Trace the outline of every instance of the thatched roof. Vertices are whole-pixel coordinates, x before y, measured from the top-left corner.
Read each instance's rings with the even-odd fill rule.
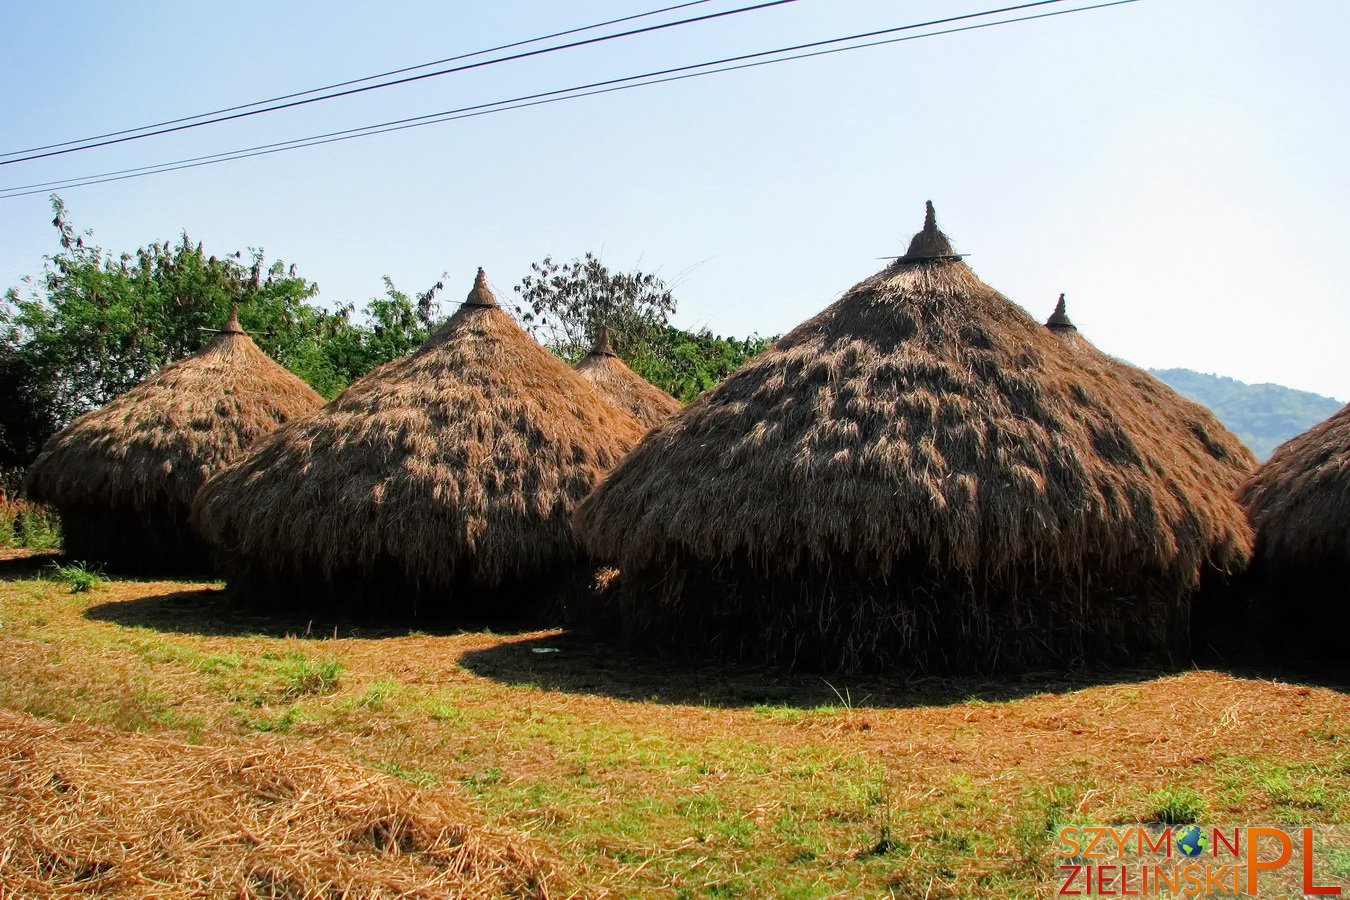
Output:
[[[1256,468],[1257,460],[1240,439],[1226,428],[1208,408],[1179,394],[1161,380],[1142,369],[1102,352],[1074,326],[1067,315],[1065,295],[1061,293],[1054,311],[1046,325],[1076,355],[1079,365],[1095,377],[1122,382],[1141,396],[1145,404],[1136,415],[1136,422],[1151,421],[1160,434],[1178,453],[1177,463],[1201,473],[1229,499]]]
[[[613,350],[608,327],[602,326],[593,349],[575,365],[575,370],[591,382],[601,394],[613,404],[626,411],[649,430],[663,423],[682,408],[680,402],[634,372]]]
[[[100,409],[85,414],[50,439],[27,473],[26,492],[34,499],[60,507],[85,506],[139,510],[168,504],[187,508],[203,481],[240,457],[250,446],[285,422],[310,415],[325,403],[319,394],[264,353],[240,326],[235,309],[216,335],[200,352],[171,364]]]
[[[1257,555],[1262,562],[1281,568],[1318,567],[1350,571],[1350,404],[1320,424],[1282,444],[1241,490],[1239,496],[1257,533]]]
[[[1201,466],[1173,428],[1159,427],[1151,408],[1117,378],[1084,378],[1080,362],[1047,329],[975,276],[936,227],[930,218],[905,257],[862,283],[686,408],[685,413],[631,454],[579,510],[578,525],[592,550],[628,565],[646,563],[678,548],[706,559],[741,553],[787,568],[827,556],[836,547],[881,564],[915,550],[953,569],[995,568],[1034,558],[1048,568],[1073,572],[1091,547],[1110,565],[1165,567],[1194,580],[1205,558],[1239,565],[1251,551],[1249,529],[1210,466]]]
[[[577,561],[581,553],[567,521],[573,506],[641,438],[643,428],[599,396],[586,380],[534,341],[496,302],[481,270],[464,305],[413,354],[382,366],[356,382],[314,418],[278,431],[245,460],[213,479],[202,490],[193,514],[200,528],[236,568],[336,578],[391,569],[408,583],[425,588],[445,587],[467,580],[487,587]]]
[[[859,284],[697,400],[630,454],[577,511],[577,531],[594,554],[615,561],[631,586],[624,614],[631,619],[666,617],[652,632],[691,625],[692,617],[674,621],[685,604],[704,604],[703,619],[733,605],[678,586],[709,571],[739,572],[732,614],[757,630],[742,648],[778,643],[789,659],[815,640],[829,643],[818,656],[825,665],[868,665],[875,658],[895,659],[926,640],[999,658],[1001,642],[1016,629],[1025,659],[1070,657],[1050,631],[1077,627],[1102,635],[1131,638],[1155,651],[1184,641],[1185,601],[1208,565],[1241,568],[1251,553],[1250,529],[1213,465],[1174,424],[1158,425],[1152,404],[1114,373],[1084,372],[1083,360],[1036,320],[979,279],[938,229],[931,207],[906,256]],[[1167,621],[1144,625],[1155,599]],[[869,600],[849,588],[848,581],[868,581]]]

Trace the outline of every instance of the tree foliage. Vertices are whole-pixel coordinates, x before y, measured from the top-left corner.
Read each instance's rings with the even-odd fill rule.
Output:
[[[105,404],[171,362],[197,351],[208,342],[237,303],[241,323],[262,349],[328,398],[379,364],[405,354],[421,344],[440,313],[435,299],[440,283],[414,300],[385,279],[386,295],[369,302],[358,315],[354,303],[329,311],[312,302],[319,288],[280,260],[269,261],[260,247],[217,258],[184,234],[176,241],[154,242],[131,253],[113,254],[92,243],[92,232],[76,230],[61,199],[53,197],[53,222],[60,250],[44,259],[42,273],[7,291],[0,306],[0,390],[7,401],[0,415],[0,469],[26,465],[52,432],[83,412]]]
[[[513,290],[519,299],[514,311],[525,326],[550,349],[569,362],[579,359],[592,347],[601,326],[608,326],[616,350],[636,372],[685,403],[721,380],[772,342],[757,335],[743,339],[718,337],[706,329],[692,333],[669,325],[669,317],[677,311],[677,302],[670,288],[656,275],[639,271],[613,273],[591,252],[582,258],[559,264],[549,257],[531,265],[531,270]]]
[[[310,369],[321,368],[335,389],[326,391],[311,382],[325,396],[332,397],[344,386],[384,363],[408,354],[420,347],[441,320],[440,305],[434,299],[443,287],[443,281],[414,298],[395,287],[391,279],[385,276],[385,296],[370,299],[358,315],[355,303],[347,303],[335,313],[320,342],[319,359]],[[307,378],[305,369],[292,369],[303,378]]]
[[[631,354],[623,354],[627,363],[641,376],[684,402],[688,402],[724,379],[748,360],[768,347],[773,340],[755,335],[742,339],[718,336],[706,329],[691,332],[667,326],[657,340]]]
[[[602,325],[609,326],[614,341],[632,354],[651,352],[662,340],[670,316],[677,307],[672,292],[658,276],[637,271],[629,273],[611,272],[594,254],[587,252],[583,258],[560,264],[549,257],[531,264],[531,270],[514,289],[519,299],[514,311],[519,319],[534,336],[565,359],[575,361],[592,347]]]
[[[260,248],[221,259],[207,254],[184,233],[178,242],[155,242],[132,253],[110,254],[87,240],[91,233],[75,231],[59,198],[52,200],[61,251],[45,258],[42,275],[24,280],[24,289],[10,288],[0,311],[0,343],[24,358],[56,405],[52,411],[59,423],[106,403],[170,362],[198,350],[228,315],[232,302],[240,305],[240,320],[267,352],[289,367],[302,370],[317,365],[316,350],[326,323],[323,312],[306,302],[318,289],[279,260],[268,265]],[[323,372],[309,373],[322,384]]]
[[[105,404],[171,362],[196,352],[212,338],[236,303],[241,323],[263,350],[329,398],[380,364],[415,351],[442,319],[438,295],[444,280],[417,296],[402,292],[386,277],[384,294],[359,307],[351,302],[328,310],[314,302],[319,288],[281,260],[269,260],[259,247],[217,258],[187,236],[149,244],[131,253],[112,254],[93,243],[91,232],[76,230],[62,201],[52,198],[59,251],[44,258],[41,273],[6,291],[0,307],[0,472],[29,464],[49,435],[79,414]],[[668,324],[677,302],[661,278],[642,272],[611,272],[593,253],[563,264],[546,257],[516,286],[516,315],[537,338],[570,362],[587,353],[603,324],[610,328],[618,351],[636,371],[685,402],[712,386],[769,343],[762,338],[722,338],[706,330],[689,333]]]
[[[25,466],[36,456],[47,436],[59,426],[56,416],[57,401],[49,381],[38,372],[31,360],[10,345],[0,343],[0,455],[0,497],[18,485],[5,483],[3,475],[6,471]]]

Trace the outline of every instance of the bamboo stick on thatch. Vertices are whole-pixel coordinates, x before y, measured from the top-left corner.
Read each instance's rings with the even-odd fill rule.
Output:
[[[481,269],[464,305],[412,355],[386,364],[353,384],[317,416],[277,432],[244,461],[215,477],[202,489],[193,515],[205,535],[224,553],[231,575],[285,602],[361,598],[362,592],[385,585],[378,603],[412,601],[423,611],[459,612],[475,595],[581,566],[585,560],[568,522],[573,506],[642,436],[641,425],[603,399],[587,381],[537,343],[497,304]]]
[[[609,328],[601,325],[595,344],[589,353],[576,364],[575,369],[595,386],[600,393],[614,405],[626,411],[647,429],[656,428],[682,409],[682,404],[672,396],[644,379],[631,369],[613,349]]]
[[[1210,467],[1195,467],[1193,444],[1179,445],[1174,430],[1158,428],[1148,406],[1119,378],[1083,379],[1081,361],[1040,323],[977,278],[939,229],[931,206],[907,253],[788,334],[643,442],[577,510],[577,529],[593,554],[614,560],[623,572],[617,614],[630,635],[657,644],[820,667],[904,670],[989,669],[1169,655],[1185,648],[1188,604],[1206,566],[1241,569],[1251,553],[1250,527]]]
[[[62,519],[64,552],[69,557],[131,571],[200,571],[209,567],[209,558],[188,527],[189,506],[201,484],[282,423],[315,413],[325,402],[313,389],[267,356],[241,328],[236,306],[215,337],[200,352],[173,363],[100,409],[85,414],[52,438],[27,472],[25,490],[31,498],[57,507]]]

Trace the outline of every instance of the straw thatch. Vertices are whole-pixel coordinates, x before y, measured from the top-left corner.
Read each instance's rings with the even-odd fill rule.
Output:
[[[62,521],[65,556],[132,572],[199,572],[209,568],[209,557],[188,526],[190,505],[201,484],[282,423],[314,413],[325,402],[314,390],[268,357],[240,327],[235,309],[217,334],[200,352],[171,364],[104,407],[84,415],[50,439],[27,473],[25,488],[30,497],[58,508]]]
[[[614,405],[626,411],[648,430],[663,423],[682,408],[682,404],[672,396],[644,379],[631,369],[613,350],[608,327],[602,325],[595,346],[574,368],[592,383],[601,394]]]
[[[938,229],[930,205],[924,226],[905,255],[797,328],[645,440],[577,511],[577,529],[593,553],[616,561],[623,573],[619,616],[630,633],[662,644],[827,667],[923,670],[991,668],[1166,655],[1184,648],[1189,598],[1206,567],[1240,568],[1250,556],[1250,528],[1208,465],[1197,465],[1194,441],[1180,443],[1176,427],[1159,427],[1148,404],[1120,378],[1084,372],[1081,360],[1046,328],[977,278]]]
[[[547,869],[524,842],[487,830],[459,795],[444,789],[424,790],[306,746],[259,739],[211,748],[82,725],[60,725],[0,710],[0,896],[31,898],[81,896],[179,898],[197,897],[546,898]]]
[[[1350,574],[1350,404],[1326,420],[1278,447],[1271,457],[1241,489],[1238,496],[1248,512],[1256,533],[1256,558],[1250,586],[1259,622],[1301,642],[1324,643],[1343,655],[1345,636],[1350,629],[1350,607],[1345,586]]]
[[[587,381],[532,339],[496,302],[481,270],[467,301],[416,353],[384,365],[355,383],[317,416],[275,433],[244,461],[213,478],[201,491],[194,513],[203,533],[222,551],[234,580],[285,601],[353,600],[368,611],[376,589],[381,610],[407,599],[419,611],[464,613],[471,598],[506,585],[541,580],[584,561],[568,520],[574,504],[642,437],[642,426],[600,397]]]
[[[1231,498],[1256,468],[1256,460],[1248,448],[1220,422],[1208,408],[1176,393],[1168,385],[1145,371],[1104,353],[1083,335],[1068,317],[1065,297],[1062,293],[1046,325],[1075,356],[1086,377],[1118,380],[1134,391],[1141,402],[1140,420],[1150,419],[1177,449],[1176,464],[1202,473],[1225,498]],[[1202,573],[1202,589],[1193,600],[1191,642],[1193,652],[1227,658],[1242,630],[1239,599],[1231,576],[1237,571],[1208,566]]]
[[[1078,365],[1095,378],[1112,379],[1123,382],[1139,394],[1144,404],[1136,413],[1136,421],[1152,420],[1155,427],[1166,432],[1166,439],[1179,453],[1176,464],[1197,471],[1226,497],[1231,497],[1257,467],[1257,460],[1241,440],[1224,426],[1208,408],[1179,394],[1159,379],[1144,370],[1104,353],[1085,337],[1068,317],[1065,297],[1062,293],[1046,325],[1075,354]]]

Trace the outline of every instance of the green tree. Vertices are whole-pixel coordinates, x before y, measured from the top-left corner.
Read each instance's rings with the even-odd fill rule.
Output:
[[[335,377],[345,384],[358,378],[383,363],[406,355],[417,349],[441,321],[440,306],[434,299],[443,288],[443,280],[415,298],[397,289],[389,277],[384,276],[385,295],[371,299],[362,310],[359,319],[355,322],[356,309],[354,304],[349,304],[338,310],[335,325],[322,344],[322,354]]]
[[[534,336],[565,359],[574,361],[584,355],[593,344],[602,325],[608,326],[616,343],[630,353],[648,353],[653,345],[661,341],[670,316],[677,307],[672,292],[658,276],[638,271],[628,273],[612,272],[592,253],[587,252],[584,257],[560,264],[548,257],[531,265],[531,270],[513,290],[519,298],[514,313]]]
[[[693,333],[670,325],[668,318],[676,312],[677,302],[671,290],[658,276],[638,271],[614,274],[591,252],[583,257],[561,265],[549,257],[531,265],[531,272],[513,289],[518,298],[514,313],[538,339],[565,360],[576,361],[590,349],[601,326],[608,326],[617,351],[638,374],[685,402],[713,386],[772,342],[754,335],[744,339],[718,337],[705,328]]]
[[[59,197],[51,198],[60,251],[45,258],[42,273],[7,291],[0,303],[0,394],[6,401],[0,412],[0,470],[26,466],[49,435],[78,414],[106,403],[169,363],[199,350],[212,336],[236,303],[242,324],[264,351],[329,398],[378,365],[417,349],[441,318],[437,297],[444,281],[413,297],[399,290],[385,277],[385,295],[370,300],[359,312],[352,302],[330,311],[313,302],[318,287],[279,260],[269,262],[260,248],[216,258],[184,234],[177,242],[161,241],[117,256],[93,244],[91,231],[77,231]]]
[[[320,349],[325,337],[337,325],[330,314],[307,302],[318,289],[279,260],[268,263],[261,248],[217,259],[184,234],[176,244],[166,241],[116,256],[87,241],[92,233],[76,231],[60,198],[52,197],[60,252],[45,258],[42,275],[25,279],[23,288],[10,288],[0,309],[0,346],[24,360],[36,392],[52,402],[51,417],[57,424],[106,403],[168,363],[198,350],[227,316],[232,303],[239,303],[241,322],[265,351],[328,394],[341,386]]]
[[[692,333],[668,325],[661,337],[625,360],[639,374],[685,403],[724,379],[748,360],[768,347],[774,340],[754,335],[743,339],[717,336],[705,328]]]
[[[7,471],[24,467],[37,455],[46,439],[58,427],[55,416],[56,402],[49,383],[15,347],[0,344],[0,421],[0,497],[16,486],[5,483],[4,476]]]

